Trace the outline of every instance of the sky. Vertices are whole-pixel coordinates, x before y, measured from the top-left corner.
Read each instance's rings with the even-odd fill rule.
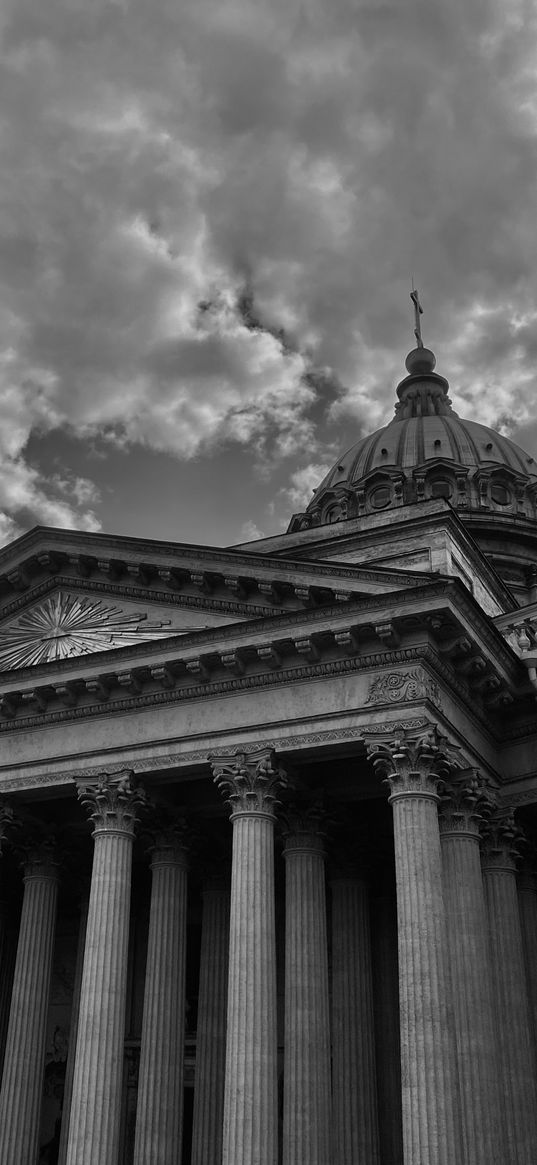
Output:
[[[537,457],[537,7],[527,0],[90,0],[3,0],[0,10],[0,544],[37,524],[222,545],[281,532],[343,449],[390,419],[406,353],[413,346],[412,277],[421,291],[424,342],[433,348],[459,414],[498,427]]]

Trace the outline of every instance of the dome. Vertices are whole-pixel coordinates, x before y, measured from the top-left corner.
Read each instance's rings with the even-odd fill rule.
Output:
[[[375,512],[442,496],[465,515],[497,512],[537,519],[537,462],[513,442],[479,422],[461,419],[452,408],[446,379],[434,372],[435,358],[432,352],[421,346],[409,353],[406,362],[408,374],[398,386],[395,416],[387,425],[357,442],[340,457],[321,483],[304,514],[294,516],[289,531]]]
[[[460,419],[454,411],[444,415],[411,416],[400,420],[396,418],[373,434],[358,441],[341,457],[326,476],[317,492],[344,481],[347,485],[355,486],[374,470],[388,466],[401,468],[406,473],[435,460],[446,459],[475,473],[481,467],[493,468],[503,466],[513,473],[537,481],[537,463],[515,443],[486,426],[477,422]]]

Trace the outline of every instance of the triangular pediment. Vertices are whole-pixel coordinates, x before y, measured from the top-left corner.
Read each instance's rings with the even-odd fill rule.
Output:
[[[289,613],[328,607],[424,585],[428,576],[417,577],[413,572],[342,564],[274,558],[270,555],[237,552],[233,549],[151,541],[42,528],[36,528],[0,551],[0,671],[27,668],[135,646],[147,640],[161,641],[188,634],[204,633],[226,624],[239,624]]]
[[[20,614],[0,624],[0,671],[33,666],[134,645],[149,640],[160,640],[205,629],[216,621],[201,617],[196,622],[192,612],[173,612],[173,618],[155,618],[154,612],[136,608],[132,604],[75,592],[74,589],[61,588],[24,608]]]

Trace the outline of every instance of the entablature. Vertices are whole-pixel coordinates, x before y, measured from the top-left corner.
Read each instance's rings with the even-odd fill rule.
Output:
[[[458,581],[440,580],[431,585],[387,596],[377,596],[322,608],[294,611],[248,622],[234,623],[150,642],[0,673],[0,731],[25,730],[58,720],[75,719],[141,710],[146,706],[184,701],[201,701],[230,692],[240,692],[331,678],[362,670],[382,672],[395,665],[407,668],[425,662],[440,684],[454,692],[496,735],[501,732],[502,720],[523,688],[525,674],[513,653]],[[391,705],[390,691],[379,683],[375,703]],[[412,690],[412,674],[407,678]]]

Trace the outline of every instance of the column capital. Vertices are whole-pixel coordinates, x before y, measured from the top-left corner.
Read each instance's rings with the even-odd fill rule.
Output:
[[[516,872],[518,859],[520,855],[519,845],[522,835],[516,824],[513,810],[509,806],[495,808],[490,814],[483,831],[483,867],[488,870],[497,870],[507,872]]]
[[[191,840],[191,832],[188,823],[184,817],[159,807],[147,823],[144,829],[144,837],[151,860],[151,868],[174,865],[187,869]]]
[[[48,878],[58,881],[60,868],[60,858],[58,838],[54,828],[37,826],[33,822],[17,840],[16,848],[23,871],[23,882],[33,878]]]
[[[224,794],[229,793],[225,800],[231,806],[231,820],[240,816],[253,814],[274,817],[280,789],[287,785],[287,776],[278,764],[275,751],[269,748],[263,748],[247,753],[239,751],[231,755],[210,754],[209,759],[213,772],[214,782]]]
[[[487,783],[476,767],[470,769],[454,771],[446,782],[441,794],[440,817],[440,830],[443,837],[453,835],[480,838],[480,826],[484,819],[483,810],[487,803]]]
[[[285,841],[284,858],[291,853],[306,852],[319,854],[324,857],[325,851],[325,839],[327,816],[322,806],[315,804],[304,806],[291,804],[286,806],[281,815],[282,825],[282,831]]]
[[[366,744],[368,757],[372,762],[375,770],[390,787],[390,803],[401,797],[415,796],[426,797],[438,801],[441,789],[453,763],[449,755],[451,749],[446,738],[433,726],[428,732],[417,735],[404,729],[399,735],[389,737]]]
[[[12,806],[8,801],[2,798],[0,801],[0,857],[2,853],[3,844],[8,838],[11,831],[19,826],[20,823],[16,816]]]
[[[79,800],[86,809],[93,824],[93,836],[104,833],[122,833],[133,837],[140,813],[146,805],[146,795],[144,789],[136,783],[133,772],[128,770],[115,774],[102,773],[96,780],[78,782],[77,789]]]

